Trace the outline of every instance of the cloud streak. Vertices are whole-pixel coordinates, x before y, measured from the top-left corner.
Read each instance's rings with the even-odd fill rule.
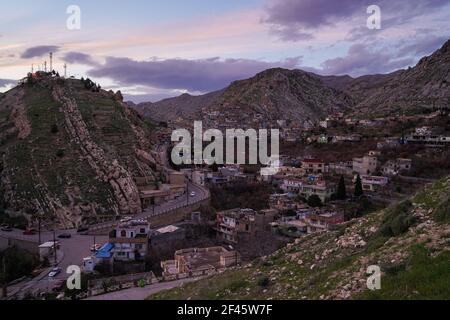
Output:
[[[23,59],[29,59],[37,57],[41,57],[51,52],[56,52],[61,48],[58,46],[50,46],[44,45],[46,46],[37,46],[26,49],[21,55],[22,60]]]
[[[272,67],[295,68],[300,64],[301,57],[289,58],[285,60],[272,63],[255,60],[245,59],[224,59],[216,58],[194,60],[178,59],[159,60],[155,58],[148,61],[138,61],[127,58],[118,58],[108,57],[104,64],[92,69],[88,72],[89,76],[96,77],[104,77],[112,79],[118,84],[128,86],[145,86],[162,89],[173,89],[186,90],[190,92],[207,92],[221,89],[225,87],[235,80],[244,79],[252,76],[259,72]]]

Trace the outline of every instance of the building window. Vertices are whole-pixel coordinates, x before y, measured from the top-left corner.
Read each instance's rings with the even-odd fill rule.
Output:
[[[121,232],[121,237],[126,237],[126,232],[127,231],[123,230]]]

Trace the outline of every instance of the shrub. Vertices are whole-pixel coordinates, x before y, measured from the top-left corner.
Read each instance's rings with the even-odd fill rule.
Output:
[[[59,130],[56,124],[53,124],[51,127],[51,133],[55,134],[59,132]]]
[[[434,213],[434,220],[437,222],[443,223],[450,222],[450,198],[446,200],[445,200],[438,205]]]
[[[408,231],[411,226],[415,224],[416,220],[410,213],[411,208],[412,210],[412,205],[411,201],[407,200],[400,203],[388,209],[383,220],[383,222],[380,227],[379,232],[382,236],[389,237],[398,236]]]
[[[257,279],[257,282],[258,286],[263,287],[268,287],[270,283],[270,279],[266,276],[261,276],[261,277]]]
[[[56,155],[57,157],[62,158],[64,157],[65,153],[63,149],[59,149],[58,151],[57,149]]]
[[[323,204],[319,196],[315,195],[311,195],[308,199],[308,205],[312,207],[322,207],[323,205]]]

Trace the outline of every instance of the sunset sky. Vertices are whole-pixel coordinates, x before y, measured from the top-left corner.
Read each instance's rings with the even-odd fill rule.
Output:
[[[90,77],[108,89],[120,89],[133,101],[154,101],[183,93],[200,94],[223,88],[234,80],[246,78],[270,67],[298,68],[318,73],[356,76],[375,73],[385,73],[417,64],[419,58],[436,50],[450,37],[450,0],[380,0],[235,0],[219,1],[215,0],[111,1],[20,0],[16,1],[2,1],[0,13],[0,91],[4,91],[29,72],[32,64],[42,64],[50,50],[54,52],[56,69],[62,73],[64,62],[68,64],[69,75]],[[368,30],[366,22],[368,17],[367,6],[375,4],[382,9],[382,30]],[[68,5],[78,5],[81,10],[81,30],[67,30],[66,22],[69,16],[66,12]]]

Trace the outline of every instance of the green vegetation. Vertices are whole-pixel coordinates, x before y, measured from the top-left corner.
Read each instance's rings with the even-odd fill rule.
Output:
[[[0,283],[8,283],[14,280],[18,279],[22,277],[31,275],[33,271],[39,264],[39,260],[37,256],[33,255],[26,251],[16,247],[12,247],[0,252],[0,266],[3,266],[0,269]]]
[[[221,187],[211,187],[212,206],[217,210],[227,210],[237,208],[250,208],[256,210],[268,209],[269,205],[270,194],[272,193],[271,187],[266,184],[241,182]]]
[[[319,196],[315,195],[311,195],[308,199],[307,204],[311,207],[315,208],[320,207],[324,206],[323,205],[322,201]]]
[[[382,224],[379,230],[379,235],[386,237],[395,237],[400,235],[408,231],[411,226],[415,224],[416,220],[410,213],[411,208],[412,210],[412,205],[411,201],[407,200],[400,203],[392,207],[387,209],[385,214],[383,220]]]
[[[344,177],[343,174],[340,178],[336,195],[336,199],[339,200],[345,200],[347,197],[346,186]]]
[[[358,175],[355,184],[355,188],[354,193],[355,197],[360,197],[364,195],[364,191],[363,190],[361,178],[359,174]]]
[[[436,209],[434,213],[434,220],[440,223],[449,223],[450,221],[450,197],[439,204]]]
[[[450,252],[446,251],[442,252],[434,258],[431,251],[423,246],[415,246],[410,257],[405,264],[387,273],[382,277],[381,290],[375,291],[367,291],[355,297],[357,299],[378,299],[382,300],[407,299],[435,299],[439,300],[444,299],[449,299],[450,295]]]

